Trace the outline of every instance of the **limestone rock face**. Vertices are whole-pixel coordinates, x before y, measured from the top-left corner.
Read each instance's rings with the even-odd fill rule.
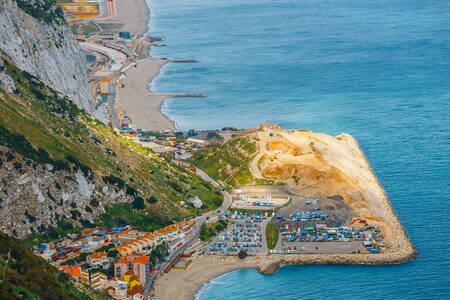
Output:
[[[95,176],[91,173],[87,175],[80,171],[67,171],[55,170],[51,164],[39,165],[33,162],[17,158],[8,148],[0,145],[0,231],[18,238],[23,238],[32,233],[42,233],[64,220],[69,220],[80,226],[92,223],[94,219],[105,212],[105,207],[109,204],[128,202],[132,199],[122,191],[115,191],[114,187],[108,188],[99,176]]]
[[[0,71],[0,89],[2,89],[10,93],[12,93],[16,90],[15,85],[13,80],[9,75],[4,72]],[[1,62],[0,64],[0,68],[2,67]]]
[[[84,55],[78,45],[68,25],[63,21],[56,18],[54,14],[48,12],[57,11],[54,3],[49,0],[0,0],[0,50],[9,56],[18,67],[37,77],[46,84],[68,97],[76,104],[90,113],[94,112],[94,101],[89,91],[87,82],[86,63]],[[37,18],[33,16],[33,8],[31,8],[26,12],[20,8],[27,4],[32,7],[39,7],[34,11],[44,11],[49,14],[44,17]]]

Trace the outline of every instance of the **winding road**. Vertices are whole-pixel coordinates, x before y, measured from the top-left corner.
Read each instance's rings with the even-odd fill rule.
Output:
[[[151,276],[148,280],[145,286],[144,291],[144,299],[148,299],[148,294],[153,288],[155,279],[162,274],[168,263],[169,263],[188,248],[190,244],[198,238],[201,228],[204,222],[209,218],[219,213],[219,211],[225,210],[229,208],[232,202],[231,195],[217,182],[201,170],[197,168],[196,173],[199,177],[206,181],[210,183],[216,188],[220,190],[222,194],[224,199],[221,206],[217,209],[212,211],[207,212],[195,218],[195,226],[191,234],[191,238],[181,247],[172,253],[166,261],[161,265],[157,269]]]

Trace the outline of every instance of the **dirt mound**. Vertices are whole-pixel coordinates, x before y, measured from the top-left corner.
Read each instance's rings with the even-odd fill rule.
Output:
[[[283,182],[289,185],[292,190],[305,196],[319,199],[340,195],[339,199],[330,199],[334,206],[340,202],[351,207],[354,215],[371,220],[371,224],[385,228],[388,234],[388,220],[380,200],[384,196],[380,191],[378,184],[374,181],[374,177],[370,167],[350,136],[343,134],[335,137],[320,133],[314,133],[308,130],[287,130],[272,124],[266,124],[258,127],[256,132],[252,133],[258,145],[259,152],[256,157],[258,161],[252,163],[252,176],[274,179],[279,182]]]

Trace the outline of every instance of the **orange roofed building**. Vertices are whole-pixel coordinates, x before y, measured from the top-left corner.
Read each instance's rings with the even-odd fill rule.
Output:
[[[81,277],[81,267],[79,266],[72,266],[68,265],[70,266],[62,266],[58,268],[63,271],[65,273],[74,278],[75,280],[80,281]]]
[[[120,260],[114,263],[114,276],[118,277],[119,278],[123,278],[124,275],[128,272],[130,268],[129,261],[128,261],[125,259],[120,259]]]
[[[109,94],[109,90],[110,80],[107,78],[105,78],[101,80],[100,85],[100,90],[102,95],[106,95]]]
[[[101,267],[105,269],[109,267],[110,263],[109,264],[109,260],[105,252],[103,251],[99,252],[98,252],[88,255],[87,258],[87,263],[93,267]]]
[[[148,279],[150,275],[151,266],[150,263],[150,257],[145,255],[141,255],[131,262],[133,273],[137,276],[139,281],[144,285],[146,284]]]
[[[138,253],[138,254],[142,252],[144,248],[151,248],[159,244],[158,236],[156,234],[152,233],[147,233],[140,236],[136,235],[135,239],[118,246],[115,249],[119,252],[121,256],[128,256],[134,253]],[[130,237],[129,235],[126,237]]]
[[[142,300],[143,298],[143,291],[142,286],[134,286],[134,287],[127,291],[127,299],[134,300]]]

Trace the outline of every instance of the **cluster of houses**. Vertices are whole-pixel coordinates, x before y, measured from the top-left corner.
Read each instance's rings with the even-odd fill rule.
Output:
[[[197,151],[205,147],[222,142],[223,138],[215,132],[197,132],[193,131],[183,132],[161,131],[162,132],[143,131],[132,124],[122,123],[119,129],[115,129],[117,134],[135,141],[142,145],[142,146],[150,148],[156,152],[161,153],[172,153],[174,160],[185,160],[190,157]]]
[[[117,130],[120,135],[140,143],[142,146],[150,148],[156,152],[169,152],[176,156],[175,159],[185,159],[191,156],[193,152],[198,151],[203,146],[207,145],[206,141],[195,139],[188,134],[178,132],[164,131],[156,133],[144,131],[140,129],[136,128],[136,126],[125,123],[122,123],[120,130]]]
[[[93,288],[107,292],[110,296],[116,299],[143,300],[143,290],[152,274],[156,269],[152,265],[150,257],[151,250],[156,246],[164,242],[170,254],[186,242],[186,238],[192,232],[194,221],[183,221],[165,227],[153,232],[142,232],[134,229],[129,226],[109,229],[100,228],[83,230],[78,234],[49,243],[40,244],[38,252],[42,257],[55,265],[61,270],[76,280]],[[82,262],[77,260],[71,265],[65,265],[68,259],[80,257],[81,253],[89,253]],[[116,250],[112,255],[107,251]]]

